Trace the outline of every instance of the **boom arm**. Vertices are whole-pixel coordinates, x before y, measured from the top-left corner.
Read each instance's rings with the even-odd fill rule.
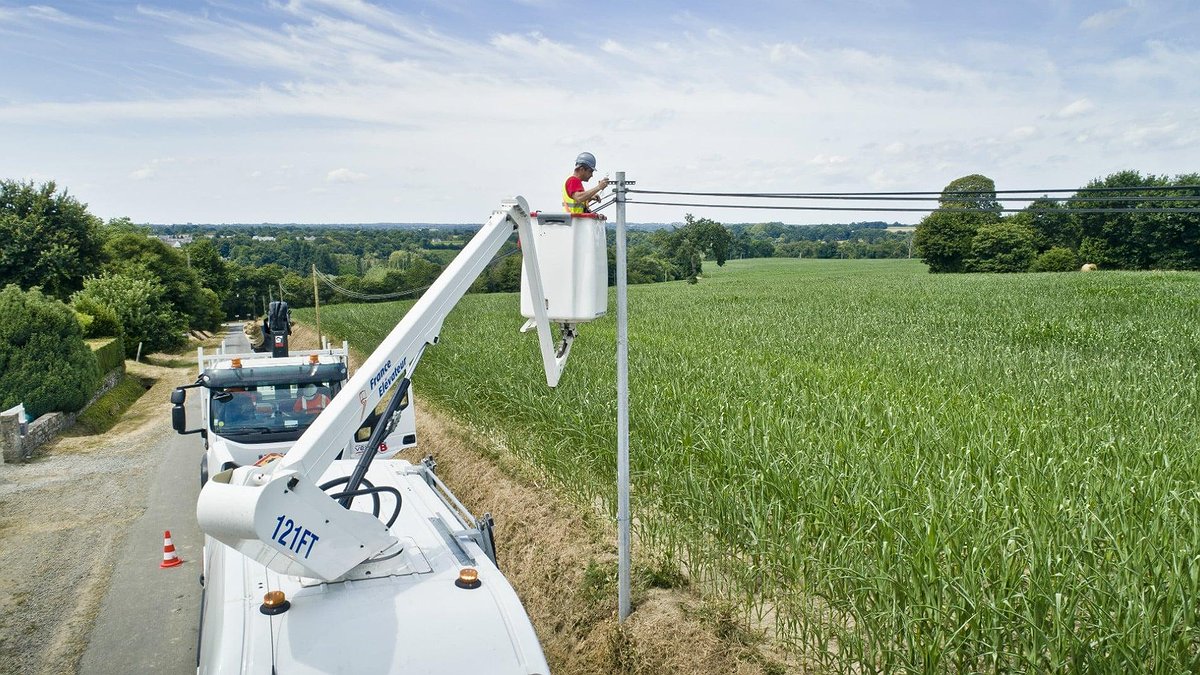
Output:
[[[396,542],[383,523],[369,514],[346,510],[315,485],[355,432],[397,382],[411,376],[427,345],[435,344],[445,318],[516,229],[519,234],[535,299],[544,297],[532,234],[529,208],[523,197],[505,201],[414,305],[283,459],[261,467],[243,467],[215,475],[202,489],[197,508],[198,521],[206,533],[280,573],[334,580]],[[563,348],[561,357],[556,357],[544,302],[535,302],[535,317],[548,385],[555,386],[569,350]],[[278,536],[284,522],[304,532],[291,538]],[[390,423],[382,418],[376,424]]]

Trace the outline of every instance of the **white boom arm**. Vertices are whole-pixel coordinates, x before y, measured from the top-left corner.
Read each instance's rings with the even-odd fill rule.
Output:
[[[346,509],[315,485],[340,452],[353,445],[353,434],[395,385],[413,372],[427,345],[436,343],[445,318],[511,235],[517,229],[535,298],[545,298],[532,233],[529,207],[522,197],[505,201],[384,340],[284,457],[263,467],[242,467],[215,475],[202,488],[197,507],[198,523],[206,533],[279,573],[334,580],[397,542],[381,521],[369,514]],[[535,320],[548,384],[555,387],[564,365],[571,336],[567,330],[561,356],[556,356],[544,302],[535,302]],[[388,424],[390,420],[381,419],[375,424]]]

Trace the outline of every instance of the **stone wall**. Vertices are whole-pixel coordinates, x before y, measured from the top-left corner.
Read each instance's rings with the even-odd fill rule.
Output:
[[[73,425],[79,413],[70,413],[54,412],[42,415],[28,424],[24,434],[21,434],[19,416],[15,411],[0,412],[0,463],[8,463],[21,462],[32,456],[35,449],[55,438],[60,433]],[[108,373],[100,386],[84,408],[85,409],[118,384],[124,375],[124,366]]]

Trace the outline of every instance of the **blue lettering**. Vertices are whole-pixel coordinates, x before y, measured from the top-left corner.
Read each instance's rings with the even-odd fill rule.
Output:
[[[379,371],[371,378],[369,387],[370,385],[373,389],[378,382],[382,379],[391,367],[390,358]]]
[[[320,538],[316,533],[312,531],[284,515],[280,515],[277,519],[277,524],[271,538],[277,543],[298,554],[303,550],[306,559],[310,556],[315,544]]]
[[[382,398],[390,388],[404,372],[405,361],[402,361],[386,378],[379,386],[377,390],[378,395]]]

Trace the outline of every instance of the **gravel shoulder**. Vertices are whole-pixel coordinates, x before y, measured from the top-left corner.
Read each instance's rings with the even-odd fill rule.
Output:
[[[121,422],[108,433],[96,436],[64,436],[40,448],[29,463],[0,465],[0,673],[60,673],[77,671],[90,633],[132,523],[146,511],[152,479],[161,459],[162,440],[171,436],[169,391],[193,377],[192,369],[158,367],[128,362],[127,369],[132,376],[156,382],[124,415]]]

